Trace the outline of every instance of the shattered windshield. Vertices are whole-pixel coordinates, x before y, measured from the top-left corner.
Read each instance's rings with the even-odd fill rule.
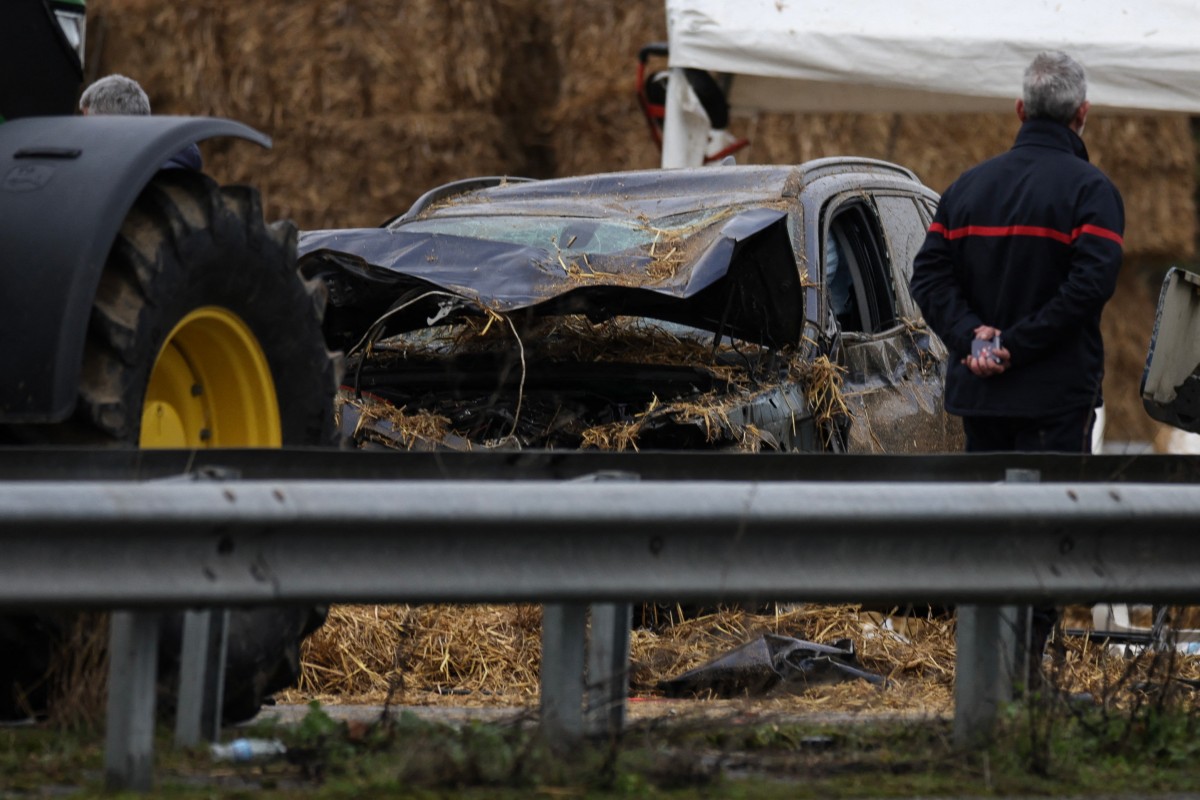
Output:
[[[729,213],[729,209],[706,209],[701,211],[652,221],[644,218],[611,218],[509,214],[485,216],[438,216],[395,225],[392,230],[413,233],[441,234],[536,248],[568,254],[613,254],[646,248],[679,236],[689,230],[708,224]]]
[[[504,315],[520,311],[537,316],[579,314],[598,320],[620,315],[655,318],[775,347],[797,344],[801,336],[806,286],[792,246],[786,210],[721,206],[652,217],[648,215],[596,215],[513,213],[513,209],[494,209],[503,213],[467,216],[460,205],[450,211],[386,228],[312,232],[301,241],[307,275],[325,274],[334,301],[325,326],[346,346],[356,343],[366,331],[394,333],[428,326],[445,317]]]

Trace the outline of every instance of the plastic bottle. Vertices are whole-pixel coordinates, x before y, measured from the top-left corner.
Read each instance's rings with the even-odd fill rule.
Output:
[[[275,740],[240,738],[234,740],[227,745],[217,744],[211,744],[211,752],[214,760],[242,762],[268,760],[277,757],[286,753],[287,748],[281,741]]]

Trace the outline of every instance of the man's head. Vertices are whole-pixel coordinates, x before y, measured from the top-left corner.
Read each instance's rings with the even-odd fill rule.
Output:
[[[1086,74],[1082,65],[1061,51],[1043,51],[1036,56],[1024,73],[1023,98],[1017,101],[1017,114],[1022,119],[1047,119],[1067,126],[1081,134],[1090,104],[1086,100],[1087,88]]]
[[[112,115],[150,115],[151,111],[148,96],[137,82],[123,75],[113,74],[97,80],[85,89],[80,98],[79,107],[83,114]]]

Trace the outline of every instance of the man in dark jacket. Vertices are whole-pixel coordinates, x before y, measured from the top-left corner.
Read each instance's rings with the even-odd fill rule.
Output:
[[[103,115],[107,114],[147,116],[151,114],[150,100],[144,90],[135,80],[119,74],[112,74],[99,79],[87,87],[80,97],[79,108],[83,115]],[[195,142],[182,149],[162,165],[161,169],[186,169],[201,171],[203,167],[201,152]]]
[[[946,382],[945,408],[963,419],[968,451],[1090,452],[1091,431],[1101,394],[1104,360],[1100,326],[1101,309],[1114,292],[1122,256],[1124,212],[1120,193],[1102,172],[1090,164],[1081,136],[1087,116],[1086,79],[1082,66],[1062,52],[1043,52],[1034,59],[1024,74],[1023,98],[1015,103],[1022,125],[1012,149],[965,172],[945,191],[925,242],[914,261],[911,290],[927,321],[952,353]]]

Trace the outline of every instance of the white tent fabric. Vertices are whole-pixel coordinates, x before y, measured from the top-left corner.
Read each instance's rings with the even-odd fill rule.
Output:
[[[782,0],[666,0],[671,68],[692,67],[733,75],[729,96],[734,111],[849,111],[926,112],[1011,110],[1020,93],[1022,72],[1037,51],[1060,48],[1077,58],[1089,72],[1089,99],[1097,106],[1135,110],[1200,113],[1200,0]]]

